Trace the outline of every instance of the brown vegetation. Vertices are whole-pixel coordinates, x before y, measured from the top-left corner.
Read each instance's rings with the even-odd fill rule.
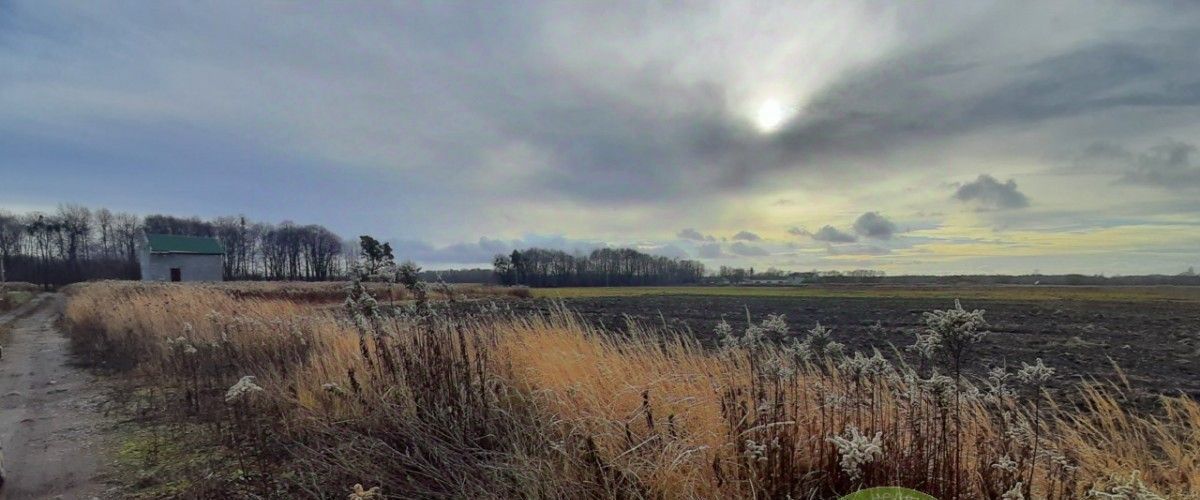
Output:
[[[225,291],[238,299],[279,299],[297,302],[316,303],[340,303],[345,300],[348,282],[225,282],[206,285]],[[442,300],[501,298],[528,298],[532,295],[527,287],[508,287],[474,284],[435,284],[429,286],[430,299]],[[372,282],[364,284],[372,295],[382,302],[414,300],[413,293],[400,284]]]
[[[16,291],[21,292],[38,293],[42,288],[32,283],[24,282],[6,282],[1,284],[0,285],[0,291],[12,292]]]
[[[545,315],[514,316],[482,301],[478,314],[450,316],[425,309],[383,314],[377,302],[357,290],[344,311],[316,308],[291,296],[230,292],[239,285],[183,286],[100,283],[73,288],[65,316],[76,348],[96,362],[123,368],[143,387],[143,412],[154,411],[178,425],[202,426],[228,467],[192,467],[207,479],[181,483],[184,494],[217,495],[237,491],[285,495],[344,496],[357,483],[393,498],[503,497],[824,498],[875,485],[905,485],[945,498],[998,498],[1007,492],[1038,498],[1075,498],[1119,488],[1176,497],[1200,495],[1200,405],[1191,400],[1165,398],[1157,416],[1136,415],[1123,406],[1120,386],[1081,388],[1084,407],[1062,407],[1031,388],[975,387],[917,368],[854,356],[809,359],[763,343],[707,351],[687,336],[635,327],[620,339],[592,328],[564,309]]]
[[[37,293],[40,291],[40,288],[33,284],[21,282],[11,282],[0,284],[0,314],[14,309],[28,301]]]
[[[301,281],[242,281],[211,283],[196,283],[184,285],[165,283],[145,283],[134,285],[127,282],[114,281],[71,285],[63,289],[68,293],[82,287],[111,286],[114,294],[153,291],[157,293],[171,293],[176,288],[203,289],[220,292],[238,300],[278,300],[309,304],[341,304],[345,299],[348,282],[342,281],[311,282]],[[433,284],[428,287],[430,298],[436,300],[467,300],[497,298],[529,298],[533,295],[527,287],[508,287],[474,284]],[[383,282],[362,283],[374,297],[384,303],[414,300],[414,294],[403,285]]]

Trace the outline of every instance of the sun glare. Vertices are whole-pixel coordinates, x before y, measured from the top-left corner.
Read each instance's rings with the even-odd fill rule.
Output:
[[[784,105],[779,101],[775,99],[767,99],[759,106],[755,120],[755,124],[761,133],[771,133],[780,129],[787,119],[788,112]]]

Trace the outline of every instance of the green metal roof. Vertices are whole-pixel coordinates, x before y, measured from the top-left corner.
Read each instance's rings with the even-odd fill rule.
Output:
[[[179,253],[213,255],[220,255],[226,253],[223,247],[217,239],[208,237],[197,237],[161,234],[147,234],[151,253]]]

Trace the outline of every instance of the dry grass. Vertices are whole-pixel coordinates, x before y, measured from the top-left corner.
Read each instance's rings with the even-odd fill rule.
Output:
[[[871,485],[905,485],[946,498],[998,498],[1020,480],[1027,498],[1075,498],[1128,481],[1137,470],[1148,489],[1169,497],[1189,498],[1200,494],[1200,405],[1188,399],[1166,399],[1158,416],[1136,415],[1124,409],[1120,387],[1081,387],[1084,408],[1060,407],[1029,390],[1022,396],[987,396],[964,384],[951,398],[901,365],[858,377],[831,359],[813,364],[770,346],[707,351],[688,338],[669,332],[639,330],[619,339],[585,325],[567,311],[521,318],[485,307],[476,315],[453,317],[427,313],[374,316],[369,301],[359,302],[357,323],[342,312],[272,295],[230,293],[228,287],[100,283],[74,288],[65,314],[76,347],[99,363],[127,369],[148,387],[153,406],[172,419],[206,427],[227,455],[237,457],[239,476],[222,483],[224,488],[293,495],[346,496],[351,485],[382,486],[383,494],[399,498],[505,497],[758,498],[826,498]],[[879,431],[882,451],[855,471],[840,464],[844,455],[829,438],[845,435],[850,425],[872,438]],[[263,389],[226,401],[226,391],[247,374]]]
[[[0,285],[0,291],[36,293],[42,291],[41,287],[32,283],[24,282],[6,282]]]
[[[348,282],[260,281],[243,281],[179,285],[166,283],[141,285],[153,287],[174,287],[201,288],[221,291],[237,299],[283,300],[299,303],[321,304],[340,303],[345,300]],[[529,298],[533,296],[527,287],[508,287],[474,284],[431,284],[428,291],[432,299],[445,300],[501,298]],[[372,282],[365,284],[371,294],[383,302],[413,300],[413,294],[402,285],[398,284]],[[114,281],[93,283],[121,286],[128,282]],[[68,292],[84,284],[77,284],[64,288]]]
[[[23,304],[31,300],[37,292],[22,291],[11,291],[0,287],[0,313],[4,313],[17,308]]]
[[[282,299],[298,302],[323,303],[339,303],[345,299],[348,282],[225,282],[207,285],[226,291],[237,298]],[[531,296],[529,289],[524,287],[506,287],[476,284],[430,285],[430,293],[434,299],[526,298]],[[378,283],[366,283],[367,287],[371,294],[381,301],[399,301],[412,300],[412,294],[401,284]]]

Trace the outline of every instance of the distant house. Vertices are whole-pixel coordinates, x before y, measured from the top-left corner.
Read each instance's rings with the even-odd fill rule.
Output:
[[[214,238],[156,234],[145,234],[140,246],[139,261],[143,281],[160,281],[183,282],[206,281],[223,281],[223,262],[225,251],[220,242]]]

